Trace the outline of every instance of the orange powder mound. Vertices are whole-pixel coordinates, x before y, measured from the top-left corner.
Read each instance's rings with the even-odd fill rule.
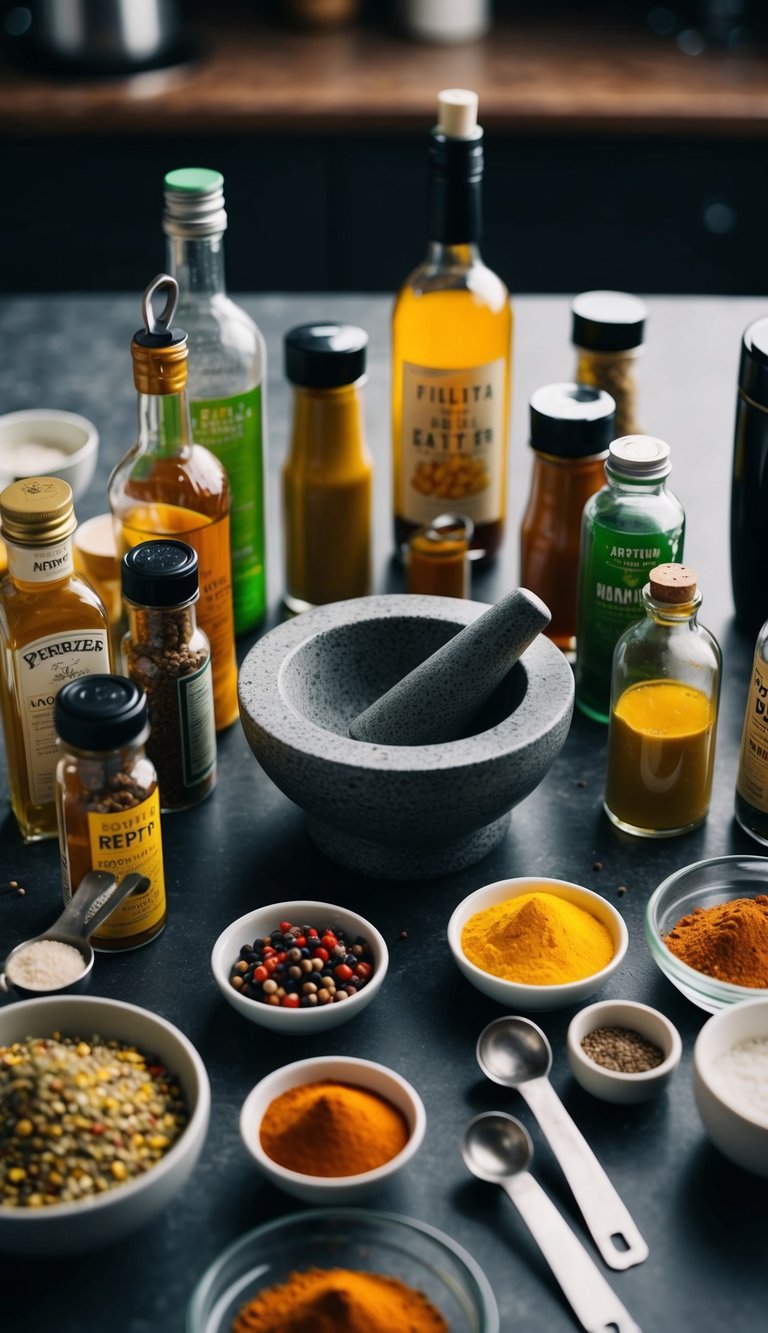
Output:
[[[463,952],[475,966],[502,979],[530,985],[564,984],[594,975],[609,963],[615,952],[609,930],[589,912],[558,896],[542,891],[534,891],[511,899],[475,914],[464,926],[461,939]]]
[[[372,1170],[388,1162],[404,1148],[409,1138],[408,1126],[402,1113],[387,1100],[366,1089],[329,1080],[290,1089],[270,1103],[262,1120],[260,1131],[261,1145],[269,1157],[287,1169],[315,1176],[334,1177],[353,1175]]]
[[[340,1269],[325,1270],[311,1269],[292,1273],[286,1282],[263,1291],[239,1312],[233,1323],[233,1333],[382,1333],[449,1333],[448,1323],[423,1294],[390,1277]]]

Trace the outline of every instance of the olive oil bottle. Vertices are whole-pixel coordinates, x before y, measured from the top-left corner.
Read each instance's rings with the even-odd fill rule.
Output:
[[[398,294],[393,313],[393,368],[392,403],[395,541],[399,549],[412,533],[447,510],[463,514],[474,523],[473,549],[488,560],[498,552],[504,532],[511,362],[512,312],[505,283],[484,264],[478,250],[481,229],[480,196],[483,165],[483,131],[477,124],[477,96],[472,92],[455,88],[438,94],[438,123],[431,133],[427,256],[411,274]]]

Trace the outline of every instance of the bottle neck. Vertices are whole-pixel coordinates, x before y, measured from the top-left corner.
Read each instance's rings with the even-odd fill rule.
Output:
[[[660,601],[651,595],[650,584],[646,584],[642,592],[644,606],[647,616],[657,624],[669,627],[682,626],[697,628],[696,620],[698,612],[702,602],[702,593],[697,590],[691,601],[677,604]]]
[[[452,140],[433,130],[430,145],[430,164],[428,202],[428,240],[450,247],[477,245],[481,238],[481,194],[483,161],[482,136],[471,140]]]
[[[162,457],[172,457],[184,454],[189,450],[192,440],[187,394],[185,389],[176,394],[156,395],[138,392],[138,440],[140,451]]]
[[[646,495],[660,495],[666,488],[666,476],[653,478],[633,478],[617,474],[606,462],[605,471],[608,485],[615,491],[627,495],[639,496]]]
[[[223,232],[211,235],[193,239],[169,236],[167,242],[167,254],[169,270],[180,285],[182,307],[189,297],[223,295],[225,291]]]
[[[6,539],[8,570],[15,583],[27,585],[49,585],[65,581],[74,574],[73,537],[71,535],[53,544],[17,544]]]
[[[426,260],[427,263],[442,270],[448,270],[452,269],[465,270],[480,262],[481,257],[478,245],[474,243],[448,244],[437,241],[429,241]]]

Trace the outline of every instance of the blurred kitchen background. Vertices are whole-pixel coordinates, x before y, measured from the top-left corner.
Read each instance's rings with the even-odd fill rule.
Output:
[[[479,92],[481,121],[486,128],[485,257],[515,292],[558,292],[607,287],[647,292],[752,294],[766,291],[768,59],[766,0],[670,0],[669,5],[627,0],[581,3],[547,0],[215,0],[30,0],[26,6],[0,2],[0,282],[4,291],[139,290],[165,260],[160,221],[163,174],[173,167],[203,164],[223,171],[230,224],[227,243],[228,283],[235,291],[391,290],[422,257],[425,242],[426,142],[438,88],[463,85]]]

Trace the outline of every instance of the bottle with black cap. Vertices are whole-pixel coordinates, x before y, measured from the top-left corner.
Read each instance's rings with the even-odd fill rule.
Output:
[[[141,874],[149,882],[129,896],[91,937],[94,948],[112,951],[136,948],[155,938],[166,924],[166,901],[157,774],[143,747],[149,733],[147,695],[132,681],[119,675],[85,675],[61,687],[54,703],[54,724],[63,750],[56,772],[56,797],[64,900],[68,902],[89,870],[110,872],[119,880],[129,873]]]
[[[180,541],[162,540],[141,543],[127,552],[122,561],[122,595],[128,610],[129,628],[121,646],[128,676],[147,694],[151,732],[145,747],[158,772],[162,812],[185,809],[196,804],[212,792],[216,781],[216,741],[210,646],[206,635],[196,626],[195,605],[198,599],[198,557],[192,547]]]
[[[730,536],[732,589],[737,623],[742,630],[754,638],[768,616],[768,582],[765,576],[764,556],[768,548],[768,316],[750,324],[743,336],[739,373],[732,476]]]
[[[474,524],[473,553],[488,562],[498,551],[504,536],[511,366],[512,314],[507,287],[480,257],[483,130],[477,123],[478,95],[467,89],[446,89],[438,95],[438,122],[431,132],[429,146],[428,245],[426,258],[408,277],[397,295],[392,322],[392,404],[394,524],[396,547],[401,550],[413,532],[448,510],[464,514]]]
[[[636,365],[643,348],[647,306],[637,297],[625,292],[597,290],[581,293],[572,302],[572,341],[577,351],[576,381],[600,388],[612,395],[616,405],[616,437],[638,433],[641,428],[638,421]]]
[[[562,651],[571,655],[575,647],[578,557],[582,516],[585,504],[604,484],[604,464],[614,435],[615,405],[610,395],[598,389],[571,383],[547,385],[535,391],[530,401],[530,443],[534,456],[530,493],[520,532],[521,584],[542,598],[552,614],[550,623],[545,632]]]
[[[361,388],[365,380],[367,333],[354,326],[328,322],[298,326],[285,335],[285,373],[293,388],[293,417],[289,452],[282,471],[286,585],[283,600],[290,611],[300,612],[321,604],[365,595],[370,591],[371,559],[372,460],[365,442]]]

